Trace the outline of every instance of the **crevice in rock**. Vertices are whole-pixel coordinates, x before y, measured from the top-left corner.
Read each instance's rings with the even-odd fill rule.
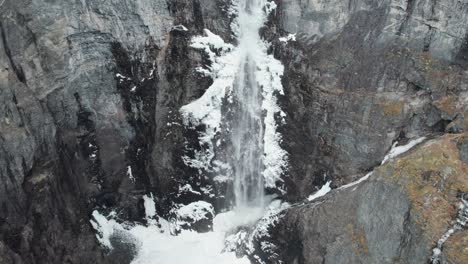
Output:
[[[453,121],[451,120],[441,119],[435,124],[431,127],[432,131],[434,132],[438,132],[442,133],[446,132],[447,128],[447,126]]]
[[[403,35],[403,32],[406,28],[413,14],[417,0],[407,0],[406,14],[404,19],[397,32],[396,35],[401,36]]]
[[[404,259],[403,254],[404,256],[404,250],[408,248],[408,245],[410,245],[412,232],[411,227],[411,210],[408,210],[404,216],[404,219],[402,225],[403,229],[402,236],[400,242],[398,251],[399,253],[399,259]]]
[[[468,69],[468,32],[465,36],[461,46],[456,56],[454,62],[464,69]]]
[[[116,77],[117,89],[121,96],[127,122],[135,129],[135,136],[131,141],[125,155],[128,163],[131,168],[137,189],[144,189],[150,186],[150,180],[146,170],[150,157],[149,158],[154,142],[155,124],[154,120],[156,105],[155,107],[157,91],[156,86],[157,81],[155,72],[157,71],[155,64],[141,62],[139,59],[132,59],[125,48],[118,42],[111,43],[111,50],[116,64],[115,73],[123,75],[127,77],[126,79]],[[159,51],[155,44],[150,44],[145,52],[147,52],[150,59],[155,61],[155,57]]]
[[[78,105],[77,120],[77,128],[79,132],[77,136],[78,141],[79,149],[84,158],[88,163],[86,171],[88,177],[91,182],[98,185],[104,182],[103,175],[101,168],[101,161],[99,155],[99,147],[97,143],[95,123],[91,118],[92,112],[86,109],[83,105],[79,93],[75,93],[74,96],[76,101]]]
[[[11,54],[11,50],[10,50],[5,31],[4,27],[2,22],[0,20],[0,31],[5,53],[7,56],[13,70],[19,81],[23,83],[23,84],[27,84],[25,76],[22,67],[18,65],[15,63]]]
[[[433,38],[435,34],[435,31],[433,27],[429,25],[427,25],[429,29],[428,28],[428,32],[425,37],[424,40],[423,52],[429,52],[431,43]]]

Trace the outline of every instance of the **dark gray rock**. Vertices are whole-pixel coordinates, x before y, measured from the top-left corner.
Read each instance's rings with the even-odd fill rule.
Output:
[[[467,30],[459,27],[468,24],[468,4],[458,1],[372,1],[288,1],[277,1],[278,7],[263,32],[264,37],[275,43],[272,51],[285,65],[283,84],[286,95],[280,100],[287,115],[286,124],[282,129],[284,144],[290,155],[290,170],[285,179],[288,185],[288,198],[294,200],[306,197],[329,179],[333,179],[335,185],[341,185],[363,174],[379,163],[394,141],[436,133],[460,133],[467,129],[465,117],[468,94],[468,76],[466,70],[468,63],[465,55]],[[280,42],[277,37],[295,33],[297,41]]]
[[[467,190],[468,175],[466,171],[467,165],[461,161],[460,152],[456,145],[468,142],[466,134],[446,136],[429,141],[406,154],[375,169],[372,175],[366,180],[352,186],[332,190],[329,194],[311,202],[300,203],[283,212],[278,224],[270,226],[270,237],[261,238],[273,244],[273,252],[263,252],[266,263],[392,263],[427,263],[438,240],[451,228],[457,217],[462,194]],[[446,243],[443,248],[449,248],[450,263],[464,263],[468,254],[456,250],[467,246],[466,241],[463,237],[464,231],[459,229]]]
[[[351,189],[328,196],[325,201],[305,205],[295,208],[285,216],[285,222],[280,225],[291,228],[280,232],[294,232],[298,240],[294,243],[299,248],[293,249],[291,245],[283,254],[285,263],[393,263],[403,260],[409,263],[424,263],[431,249],[421,236],[418,228],[410,225],[407,218],[410,213],[409,202],[403,193],[395,186],[390,186],[377,182],[363,184],[351,192]]]
[[[202,78],[194,72],[195,66],[204,62],[203,54],[189,47],[190,36],[201,34],[204,27],[224,36],[230,36],[229,22],[223,10],[224,1],[167,1],[161,0],[123,1],[0,1],[0,177],[4,187],[0,192],[0,240],[5,262],[18,259],[26,263],[100,263],[113,262],[112,256],[106,257],[98,245],[89,222],[89,214],[97,207],[105,211],[116,209],[121,219],[145,222],[142,195],[152,192],[158,200],[158,209],[163,216],[173,201],[180,182],[189,181],[187,175],[190,171],[181,160],[185,144],[184,131],[167,125],[178,121],[178,108],[200,96],[210,83],[209,78]],[[186,32],[175,31],[172,26],[183,24],[190,30]],[[132,252],[128,251],[122,261],[130,261]],[[132,180],[128,174],[129,166],[132,172]]]

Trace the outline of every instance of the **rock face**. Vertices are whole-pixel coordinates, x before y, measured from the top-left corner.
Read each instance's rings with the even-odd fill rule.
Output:
[[[98,245],[89,221],[93,209],[115,210],[122,219],[145,222],[142,195],[154,193],[160,215],[168,215],[171,203],[189,204],[199,200],[211,201],[219,211],[214,199],[200,190],[205,185],[182,160],[187,142],[195,143],[197,135],[181,126],[179,108],[201,96],[212,81],[193,70],[207,62],[206,54],[190,47],[191,36],[203,34],[204,27],[221,36],[227,42],[233,42],[227,10],[230,0],[118,0],[110,1],[0,0],[0,180],[0,263],[127,263],[132,257],[110,257]],[[284,148],[288,151],[290,167],[285,179],[288,192],[284,198],[291,201],[301,200],[330,178],[336,187],[357,178],[377,165],[394,141],[436,133],[461,133],[467,129],[465,118],[468,102],[468,6],[464,1],[404,0],[333,0],[323,1],[275,0],[277,5],[261,35],[272,44],[271,51],[284,65],[282,108],[286,113],[286,126],[280,127]],[[414,243],[402,253],[401,258],[430,249],[433,237],[422,237],[418,226],[400,225],[409,217],[389,216],[388,221],[397,223],[389,239],[394,239],[403,233],[421,235],[421,241],[411,238]],[[407,211],[410,202],[400,187],[373,180],[366,190],[371,198],[380,191],[396,201],[384,212],[398,214]],[[354,192],[342,192],[349,204],[327,205],[329,216],[338,219],[346,208],[360,208],[361,215],[387,203],[379,197],[374,204],[363,205],[365,199]],[[344,231],[348,235],[331,247],[334,252],[342,245],[359,252],[381,252],[370,245],[345,244],[350,241],[363,241],[361,225],[346,226],[341,229],[327,227],[332,232]],[[317,233],[324,226],[308,227],[307,220],[299,220],[300,211],[315,218],[314,204],[289,212],[285,224],[297,231]],[[464,242],[449,242],[463,237],[460,232],[447,241],[447,259],[455,258]],[[350,253],[330,260],[374,260],[375,256]],[[307,240],[300,246],[325,257],[319,243]],[[283,253],[287,260],[303,261],[307,258],[290,248]],[[296,41],[282,42],[278,38],[296,32]],[[351,218],[361,224],[376,218],[361,219],[356,212]],[[461,159],[466,162],[468,155],[466,144],[462,144]],[[180,193],[180,187],[191,183],[193,192]],[[440,235],[447,225],[441,223],[434,236]],[[393,257],[395,250],[390,248],[382,258]],[[428,257],[426,252],[415,256],[421,259]],[[386,239],[375,247],[385,247]]]
[[[105,263],[105,258],[97,244],[89,222],[91,211],[97,207],[119,210],[119,215],[126,219],[144,221],[142,194],[159,193],[161,211],[168,210],[163,206],[176,191],[178,179],[184,179],[189,171],[181,161],[185,132],[178,126],[169,127],[168,123],[177,121],[177,112],[181,106],[200,96],[211,81],[197,75],[193,69],[204,60],[200,52],[189,48],[190,35],[201,34],[203,29],[208,27],[225,36],[230,36],[228,24],[220,12],[224,3],[218,2],[145,0],[141,1],[0,1],[0,175],[3,187],[0,192],[0,243],[2,263]],[[185,25],[188,31],[180,30],[179,24]],[[121,258],[110,259],[113,264]]]
[[[283,128],[284,144],[290,155],[289,198],[295,200],[305,197],[314,191],[314,186],[321,186],[329,179],[333,179],[334,184],[339,185],[365,173],[380,162],[395,140],[416,137],[436,132],[463,132],[468,126],[465,118],[468,102],[468,87],[467,62],[468,36],[467,28],[468,20],[468,3],[461,1],[402,0],[373,1],[369,0],[347,1],[336,0],[324,1],[308,1],[287,0],[277,1],[278,9],[264,33],[265,37],[274,43],[273,52],[285,65],[283,109],[287,112],[287,125]],[[280,42],[277,37],[296,33],[296,41]]]
[[[410,152],[375,169],[369,179],[353,186],[334,190],[325,196],[309,203],[297,205],[287,211],[271,233],[271,240],[281,250],[267,256],[278,256],[286,263],[427,263],[437,242],[452,225],[457,216],[463,193],[468,193],[468,162],[461,160],[461,146],[468,144],[468,135],[466,134],[451,135],[427,141]],[[466,229],[455,233],[443,244],[442,263],[465,263],[468,256],[466,250]],[[271,263],[279,263],[277,259],[272,259]]]

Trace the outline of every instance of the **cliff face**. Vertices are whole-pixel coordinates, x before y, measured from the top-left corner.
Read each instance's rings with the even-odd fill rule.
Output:
[[[312,186],[324,184],[330,178],[338,185],[366,172],[378,165],[395,140],[416,137],[436,132],[445,133],[458,133],[467,129],[465,117],[468,94],[467,53],[468,37],[466,27],[468,23],[468,5],[462,1],[402,1],[277,1],[279,7],[264,35],[274,43],[274,54],[285,64],[285,75],[283,82],[286,92],[283,101],[287,114],[287,124],[284,128],[286,150],[291,154],[290,186],[292,199],[304,197],[313,190]],[[296,33],[296,41],[278,42],[277,36],[285,36]]]
[[[56,1],[0,0],[0,178],[3,186],[0,190],[0,263],[105,263],[109,260],[97,244],[89,222],[91,210],[98,207],[107,210],[118,208],[121,219],[144,221],[143,194],[154,192],[161,214],[167,213],[171,202],[211,198],[178,193],[178,186],[186,182],[201,182],[190,177],[194,172],[181,161],[187,142],[196,145],[196,135],[182,126],[178,112],[180,107],[200,97],[213,80],[194,71],[198,65],[208,63],[202,52],[189,47],[191,36],[202,35],[204,27],[232,42],[229,16],[226,11],[230,1],[219,0]],[[284,147],[289,153],[289,170],[285,178],[287,193],[284,198],[293,201],[303,199],[331,178],[336,187],[353,180],[378,165],[394,141],[435,133],[462,133],[468,125],[464,118],[468,102],[468,5],[462,1],[404,0],[312,1],[280,0],[261,35],[272,44],[271,51],[284,65],[282,108],[286,113],[286,124],[280,128]],[[408,201],[398,196],[396,187],[380,186],[377,181],[369,192],[369,201],[380,195],[380,190],[402,203],[401,212],[407,210]],[[347,194],[349,202],[356,197],[355,206],[373,206],[364,199]],[[278,38],[296,33],[296,41],[282,42]],[[455,252],[460,245],[455,243],[447,249]],[[300,230],[300,223],[291,220],[291,224]],[[317,215],[312,209],[306,212],[313,218]],[[112,263],[126,258],[110,258]],[[288,251],[287,258],[296,256]]]
[[[427,263],[437,243],[453,226],[457,218],[465,222],[468,218],[467,196],[468,186],[468,164],[466,159],[467,133],[456,135],[449,135],[428,141],[401,157],[386,163],[376,169],[368,179],[355,185],[334,190],[322,198],[290,208],[272,230],[270,239],[280,249],[276,254],[286,263]],[[466,230],[462,227],[445,241],[441,255],[436,255],[441,263],[466,263],[468,255],[462,248],[466,247]],[[279,263],[277,258],[271,263]]]
[[[227,25],[220,14],[222,5],[216,2],[202,3],[198,1],[11,1],[1,2],[0,88],[0,173],[3,187],[0,193],[0,235],[3,263],[21,259],[27,263],[92,263],[104,261],[89,224],[90,211],[95,207],[121,208],[122,218],[142,220],[142,195],[151,191],[155,193],[170,193],[172,180],[183,177],[184,166],[180,161],[183,138],[181,129],[168,128],[167,124],[180,107],[199,96],[210,82],[208,78],[201,78],[194,73],[195,65],[203,59],[200,53],[188,48],[190,35],[201,33],[203,28],[209,27],[223,35],[230,35]],[[188,32],[171,28],[184,23]]]

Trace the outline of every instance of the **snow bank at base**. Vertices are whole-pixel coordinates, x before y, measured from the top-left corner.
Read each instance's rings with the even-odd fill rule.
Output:
[[[140,225],[130,226],[118,223],[114,220],[104,216],[94,210],[93,215],[94,219],[91,223],[98,233],[97,237],[101,244],[112,250],[110,239],[115,232],[119,232],[119,236],[128,236],[129,240],[136,240],[138,247],[138,252],[131,264],[173,264],[180,263],[203,264],[250,264],[250,262],[246,257],[242,258],[237,258],[233,252],[223,252],[224,248],[224,241],[226,233],[240,223],[242,223],[242,217],[238,217],[234,212],[229,212],[217,215],[214,221],[214,231],[206,233],[199,233],[192,231],[184,230],[177,236],[171,235],[171,224],[163,219],[159,219],[159,226],[154,224],[148,226]]]
[[[161,218],[147,226],[139,224],[133,225],[119,223],[114,219],[115,213],[104,216],[97,211],[93,211],[91,223],[97,232],[97,237],[100,243],[107,248],[112,249],[111,237],[117,232],[121,241],[127,239],[137,246],[137,254],[131,264],[174,264],[178,263],[205,264],[251,264],[247,257],[237,258],[235,252],[239,245],[245,245],[248,254],[254,254],[254,240],[269,237],[268,231],[270,227],[276,224],[279,219],[279,213],[291,206],[279,200],[274,200],[265,208],[242,208],[218,214],[213,220],[213,232],[199,233],[187,230],[183,230],[176,236],[172,234],[174,229],[173,224]],[[148,216],[155,217],[153,213],[154,201],[150,196],[145,196],[145,210]],[[205,207],[212,208],[202,202],[198,202],[181,209],[189,215],[193,215],[191,208]],[[250,226],[250,232],[239,232],[234,235],[230,232]],[[274,246],[262,241],[262,251]]]
[[[155,263],[162,264],[188,263],[195,264],[250,264],[247,258],[238,259],[233,252],[222,253],[225,233],[223,230],[217,230],[213,232],[203,233],[198,233],[191,231],[183,231],[177,236],[173,236],[166,232],[161,233],[161,230],[155,226],[143,227],[145,226],[138,226],[128,231],[142,243],[137,256],[132,262],[132,264],[151,264]]]
[[[259,263],[265,263],[256,254],[255,243],[261,240],[261,251],[265,253],[272,252],[277,247],[273,244],[265,240],[270,237],[269,233],[269,229],[278,223],[282,211],[290,207],[290,204],[279,200],[274,200],[265,208],[250,208],[250,212],[246,210],[234,213],[238,217],[234,217],[234,226],[244,227],[241,230],[226,237],[225,242],[225,251],[236,251],[241,248],[244,249],[247,254],[254,258],[256,258]]]

